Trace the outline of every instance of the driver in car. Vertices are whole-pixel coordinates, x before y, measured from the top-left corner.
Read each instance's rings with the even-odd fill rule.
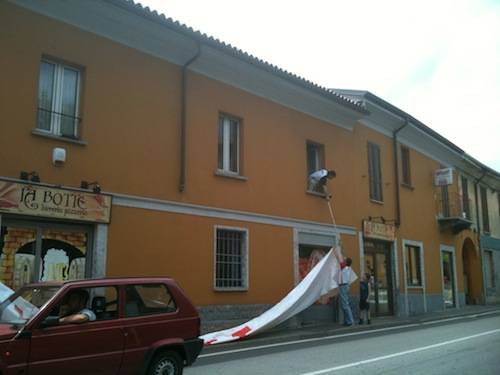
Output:
[[[65,299],[65,303],[61,307],[61,312],[59,320],[59,324],[66,324],[83,323],[88,321],[92,321],[96,320],[96,314],[91,310],[86,308],[87,303],[89,299],[89,295],[87,291],[83,289],[75,289],[77,290],[70,291]]]

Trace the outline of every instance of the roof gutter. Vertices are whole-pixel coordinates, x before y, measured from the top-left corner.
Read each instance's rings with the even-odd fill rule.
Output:
[[[182,75],[181,98],[181,111],[180,134],[180,168],[179,191],[183,193],[185,189],[186,169],[186,165],[187,143],[186,136],[187,120],[186,122],[187,114],[187,71],[189,66],[200,56],[201,52],[201,44],[197,40],[197,50],[194,56],[189,59],[182,67]]]

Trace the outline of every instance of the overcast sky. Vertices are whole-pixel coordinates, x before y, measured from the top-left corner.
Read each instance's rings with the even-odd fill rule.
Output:
[[[325,87],[367,90],[405,111],[441,134],[481,162],[500,172],[500,0],[320,0],[247,0],[140,0],[142,4],[209,35],[217,38],[273,64]]]

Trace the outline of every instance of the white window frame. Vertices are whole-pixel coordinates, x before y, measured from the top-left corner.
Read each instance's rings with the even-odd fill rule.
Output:
[[[228,226],[214,225],[213,254],[213,286],[214,290],[219,291],[247,291],[249,288],[249,255],[248,257],[249,249],[249,230],[246,228]],[[242,250],[243,254],[242,259],[242,277],[243,287],[221,287],[217,286],[217,230],[222,230],[239,232],[243,233],[243,237]]]
[[[62,93],[64,81],[64,69],[72,70],[78,73],[75,102],[74,125],[72,138],[79,139],[79,130],[80,96],[82,69],[66,64],[64,64],[48,58],[42,58],[40,64],[45,62],[46,63],[54,65],[54,80],[53,84],[52,107],[51,109],[52,113],[61,114],[62,112]],[[61,116],[51,116],[50,130],[43,129],[38,127],[38,121],[37,119],[36,128],[37,132],[40,132],[60,137],[68,137],[61,134]],[[37,96],[37,111],[39,111],[39,99]],[[41,76],[39,76],[39,81],[40,83]],[[39,90],[37,94],[39,96]]]
[[[293,254],[294,276],[294,286],[298,285],[302,280],[300,279],[299,264],[299,249],[301,245],[316,245],[326,247],[334,247],[338,243],[340,234],[333,233],[330,231],[313,230],[301,227],[293,229]]]
[[[220,113],[218,127],[223,126],[223,143],[222,158],[223,164],[221,169],[218,165],[218,171],[222,174],[226,174],[239,176],[241,168],[240,167],[240,160],[241,138],[241,120],[234,116],[228,115],[224,113]],[[237,130],[236,171],[232,171],[230,168],[231,155],[230,154],[230,131],[231,121],[237,122]],[[219,136],[219,128],[218,130],[218,138]],[[218,163],[219,161],[219,154],[218,156]]]
[[[409,307],[408,290],[411,289],[416,290],[422,289],[424,312],[427,312],[426,289],[426,284],[424,256],[424,246],[422,241],[416,241],[403,239],[402,242],[403,268],[403,277],[405,298],[406,312],[409,316]],[[420,248],[420,254],[422,285],[420,286],[409,286],[407,280],[407,246],[412,246]]]
[[[444,245],[440,245],[440,266],[441,274],[442,292],[443,295],[444,291],[444,282],[443,278],[444,274],[443,267],[443,260],[442,256],[443,252],[448,252],[452,254],[453,263],[452,265],[453,269],[454,295],[454,300],[455,308],[459,308],[459,304],[458,287],[457,279],[456,258],[456,254],[454,246]],[[443,310],[446,308],[444,304],[444,296],[443,299]]]
[[[310,174],[318,170],[325,168],[325,145],[321,143],[310,140],[306,140],[306,160],[307,166],[306,164],[307,178],[307,192],[317,194],[324,195],[325,191],[322,189],[315,190],[317,189],[311,187],[309,179]],[[314,163],[315,165],[312,171],[309,168],[309,146],[313,146],[315,151],[314,156]]]

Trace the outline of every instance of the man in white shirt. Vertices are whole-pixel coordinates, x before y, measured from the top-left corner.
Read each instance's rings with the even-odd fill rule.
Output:
[[[309,190],[324,193],[326,193],[325,188],[326,183],[328,178],[329,179],[336,177],[336,172],[333,170],[320,169],[312,173],[309,177]]]
[[[96,320],[96,314],[91,310],[86,308],[87,303],[89,299],[89,295],[87,291],[83,289],[75,289],[77,290],[70,291],[66,297],[66,302],[61,308],[61,316],[59,320],[59,324],[83,323],[88,321],[92,321]]]

